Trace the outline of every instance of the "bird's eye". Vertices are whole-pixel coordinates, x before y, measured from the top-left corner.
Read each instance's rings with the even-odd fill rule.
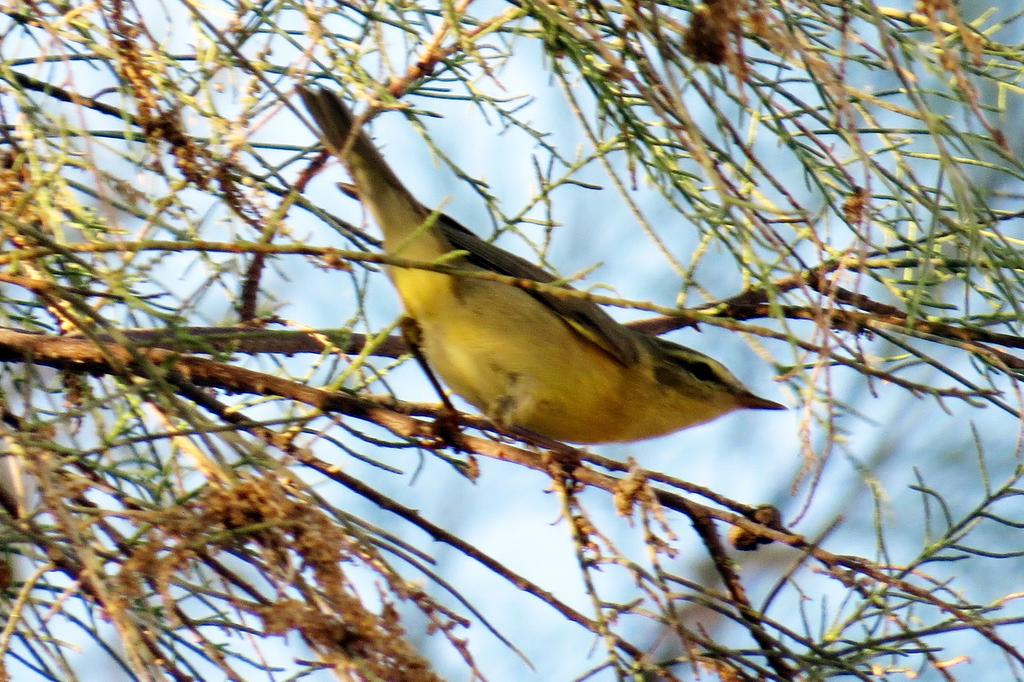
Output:
[[[676,358],[676,363],[689,372],[700,381],[719,383],[719,379],[717,375],[709,364],[701,360],[685,360]]]

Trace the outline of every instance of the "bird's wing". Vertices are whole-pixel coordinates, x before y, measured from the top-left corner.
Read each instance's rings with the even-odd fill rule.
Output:
[[[625,327],[611,318],[598,304],[573,296],[561,296],[527,289],[528,293],[563,319],[572,329],[607,352],[620,363],[629,365],[637,361],[638,347],[636,340],[636,332]],[[478,267],[507,276],[545,283],[554,282],[557,278],[547,271],[535,264],[482,239],[450,217],[442,215],[439,220],[439,224],[446,238],[455,248],[469,253],[468,260]]]

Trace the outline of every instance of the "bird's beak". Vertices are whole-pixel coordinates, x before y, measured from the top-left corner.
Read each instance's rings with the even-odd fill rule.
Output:
[[[789,409],[785,405],[759,397],[751,393],[737,395],[737,401],[740,407],[751,409],[778,410],[782,410]]]

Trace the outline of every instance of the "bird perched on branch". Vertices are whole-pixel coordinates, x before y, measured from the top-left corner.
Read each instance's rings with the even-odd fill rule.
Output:
[[[357,194],[382,230],[387,255],[430,264],[441,262],[464,271],[465,275],[398,267],[390,267],[390,275],[408,315],[418,326],[422,352],[430,366],[453,391],[483,412],[500,427],[520,427],[554,439],[583,443],[633,441],[657,436],[702,423],[739,409],[786,409],[783,405],[754,395],[725,366],[702,353],[620,325],[592,301],[550,290],[539,291],[472,276],[483,271],[548,284],[556,278],[538,266],[477,237],[450,217],[426,208],[410,194],[338,96],[332,91],[299,87],[300,96],[318,126],[322,140],[349,172]]]

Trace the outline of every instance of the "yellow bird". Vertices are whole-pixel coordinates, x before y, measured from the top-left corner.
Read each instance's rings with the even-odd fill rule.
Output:
[[[554,439],[580,443],[626,442],[659,436],[709,421],[738,409],[786,409],[783,405],[754,395],[723,365],[700,352],[621,326],[594,303],[577,298],[529,291],[499,282],[394,266],[389,272],[406,311],[420,329],[422,351],[432,369],[454,391],[502,427],[517,426]],[[382,230],[387,255],[429,263],[443,261],[467,271],[480,270],[545,283],[555,282],[555,277],[538,266],[481,239],[448,216],[427,209],[410,194],[363,130],[354,130],[352,113],[334,92],[299,87],[300,96],[318,126],[324,143],[340,160],[350,174],[357,194]],[[465,252],[452,261],[451,252]]]

